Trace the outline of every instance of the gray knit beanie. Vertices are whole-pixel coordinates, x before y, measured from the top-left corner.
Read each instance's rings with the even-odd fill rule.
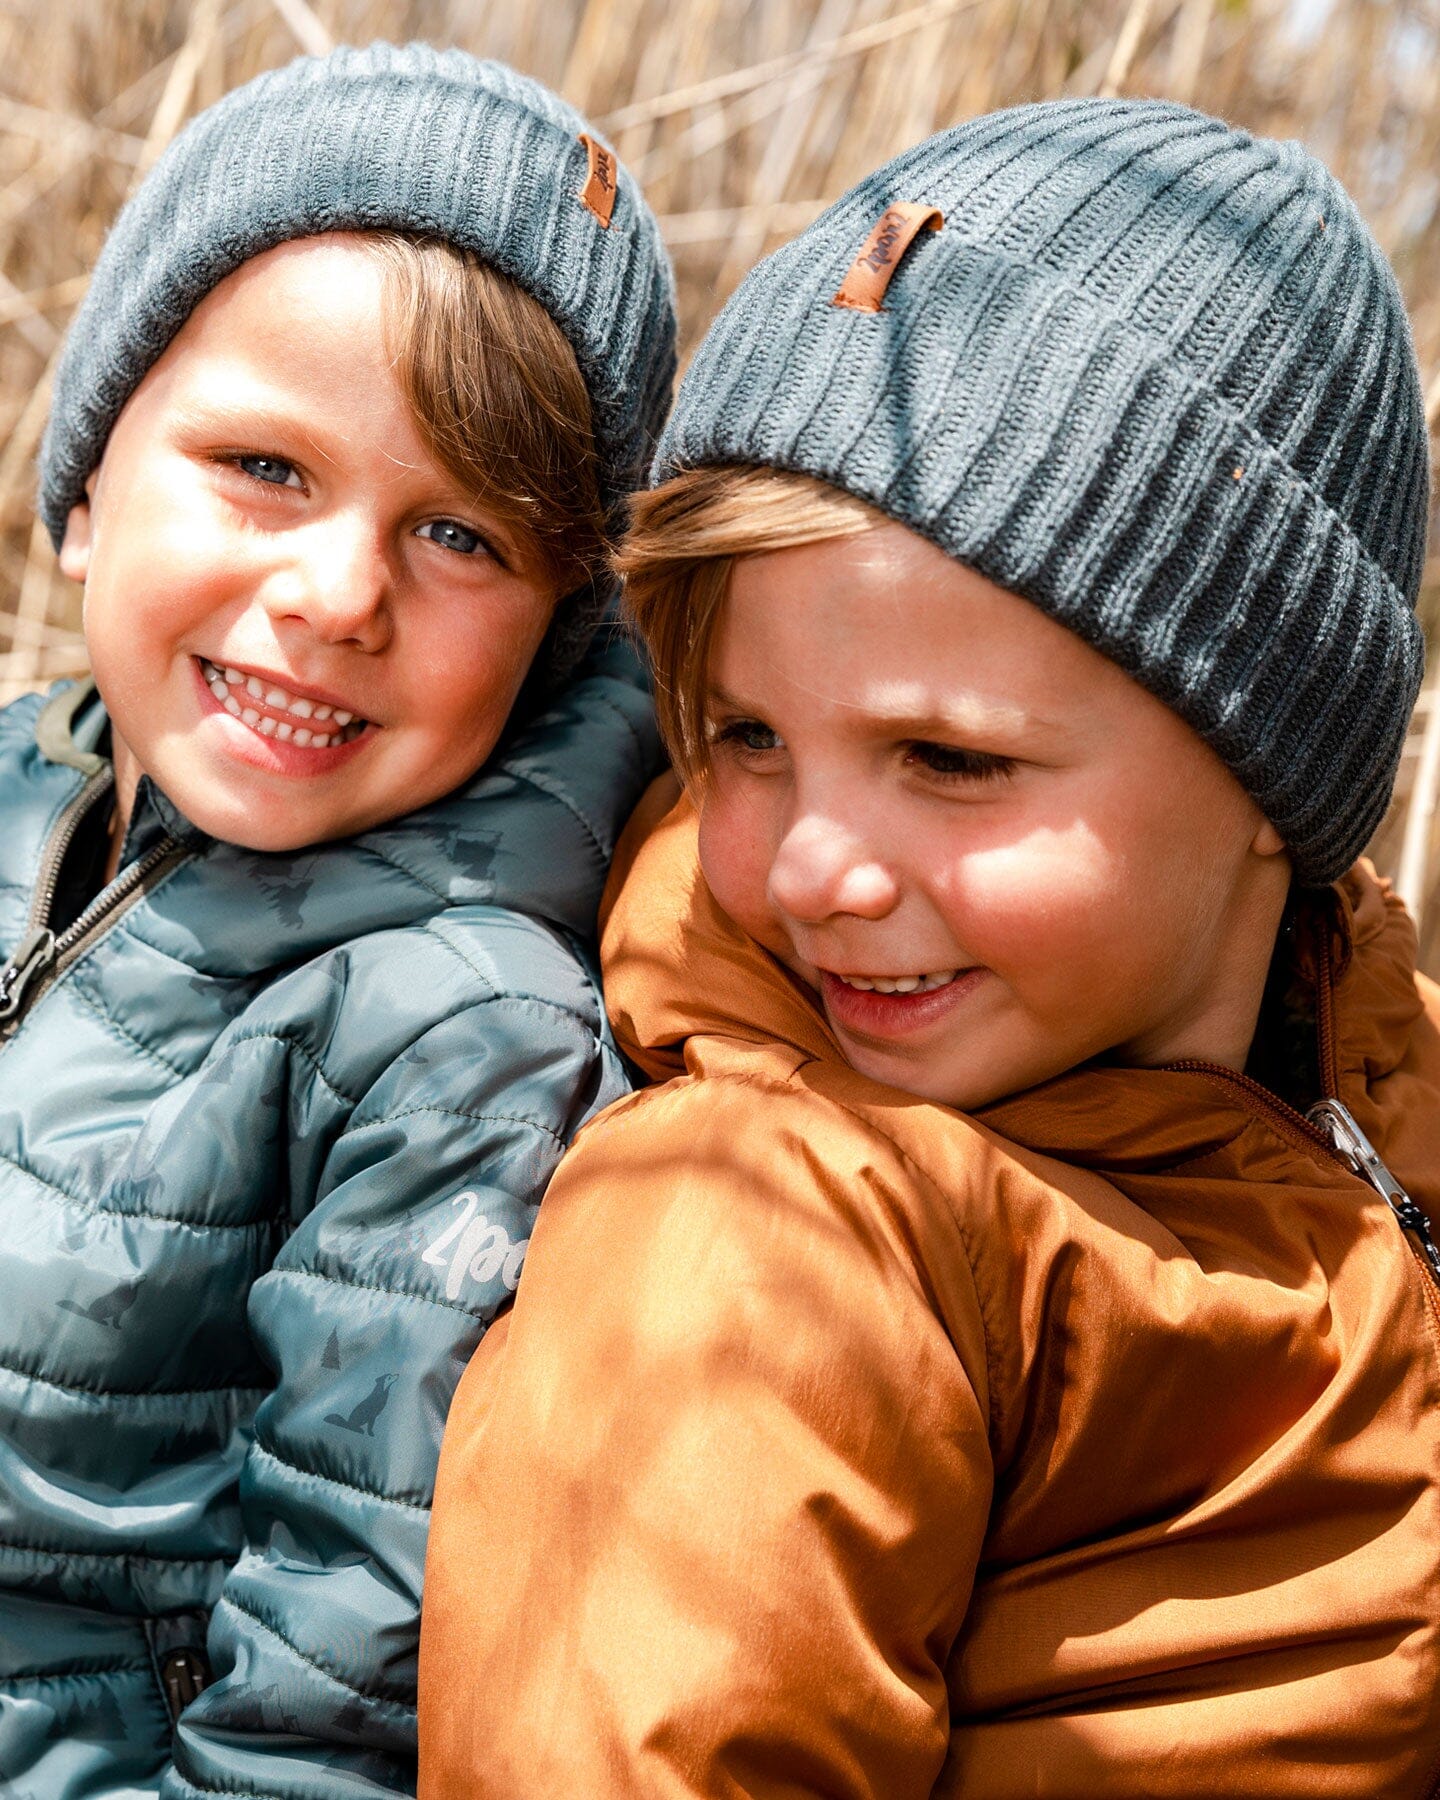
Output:
[[[473,253],[543,304],[572,345],[591,400],[604,503],[613,515],[642,472],[664,414],[674,370],[673,284],[656,223],[632,180],[572,109],[538,82],[456,50],[377,43],[295,61],[228,94],[178,136],[120,215],[105,245],[62,355],[40,460],[42,516],[56,545],[127,399],[203,297],[246,260],[287,240],[340,230],[393,230],[437,237]],[[578,661],[609,596],[589,588],[561,603],[544,656],[557,681]]]
[[[1345,869],[1370,838],[1387,804],[1424,661],[1416,615],[1429,489],[1427,434],[1411,335],[1391,270],[1341,187],[1300,145],[1260,140],[1175,104],[1095,100],[1033,105],[979,118],[914,147],[862,182],[743,282],[697,353],[658,453],[654,479],[697,464],[767,465],[813,474],[873,504],[1008,590],[1029,599],[1128,671],[1211,743],[1287,841],[1300,881],[1325,884]]]

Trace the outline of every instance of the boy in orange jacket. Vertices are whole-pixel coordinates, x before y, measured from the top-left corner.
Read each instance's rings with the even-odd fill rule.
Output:
[[[1099,101],[1026,108],[967,123],[895,160],[749,277],[689,373],[625,558],[685,796],[653,794],[621,849],[604,949],[608,1005],[627,1050],[662,1084],[620,1103],[584,1133],[546,1198],[517,1303],[465,1376],[442,1458],[421,1665],[422,1795],[885,1796],[1425,1796],[1440,1774],[1440,1253],[1440,993],[1415,971],[1412,925],[1358,854],[1385,808],[1423,661],[1415,616],[1429,475],[1417,370],[1393,276],[1341,190],[1309,156],[1173,106]]]

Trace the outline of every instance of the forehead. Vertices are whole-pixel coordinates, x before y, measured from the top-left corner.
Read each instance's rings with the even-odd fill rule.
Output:
[[[168,399],[195,396],[224,400],[232,395],[292,392],[311,404],[321,401],[355,407],[378,386],[387,400],[400,397],[386,348],[383,264],[356,234],[338,234],[286,243],[250,259],[225,278],[202,299],[137,389],[135,398],[160,391]]]
[[[854,536],[742,559],[736,564],[714,642],[710,679],[736,698],[753,696],[800,712],[833,709],[877,715],[934,714],[983,706],[987,714],[1081,723],[1130,705],[1160,705],[1112,663],[1031,603],[1002,589],[904,526],[892,522]]]
[[[349,348],[351,356],[363,358],[384,345],[384,269],[380,259],[358,234],[339,233],[290,241],[251,258],[217,284],[198,304],[165,354],[209,352],[232,346],[283,352],[299,342],[325,350]]]

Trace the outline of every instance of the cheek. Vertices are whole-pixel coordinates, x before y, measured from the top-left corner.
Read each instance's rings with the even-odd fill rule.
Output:
[[[1089,962],[1112,954],[1117,909],[1125,890],[1124,865],[1089,824],[1078,821],[1062,828],[1035,828],[1002,844],[969,845],[948,857],[942,853],[929,885],[939,908],[948,919],[959,947],[977,960],[1024,987],[1074,985]]]
[[[392,648],[391,666],[403,679],[419,716],[442,740],[467,742],[493,733],[506,718],[547,628],[553,608],[548,592],[529,591],[502,605],[487,604],[484,596],[465,593],[454,606],[427,606],[405,623]]]
[[[84,596],[85,628],[118,640],[112,647],[126,657],[215,616],[231,594],[242,591],[247,573],[244,556],[231,537],[200,516],[198,507],[148,506],[143,494],[130,506],[129,496],[111,496],[98,521]],[[116,517],[119,504],[127,507],[123,520]]]
[[[699,793],[699,856],[706,882],[723,911],[762,944],[774,934],[773,916],[767,890],[772,854],[768,809],[751,794],[741,795],[734,783],[714,772]]]

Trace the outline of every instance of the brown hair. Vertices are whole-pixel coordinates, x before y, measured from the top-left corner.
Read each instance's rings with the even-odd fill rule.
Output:
[[[604,570],[608,543],[588,391],[569,341],[539,301],[474,256],[442,240],[376,232],[367,236],[386,269],[386,330],[401,386],[427,448],[438,464],[519,538],[527,561],[564,596]]]
[[[715,467],[685,471],[653,490],[633,497],[631,527],[613,563],[625,582],[626,611],[649,651],[654,673],[657,716],[676,767],[687,782],[702,778],[708,762],[705,722],[705,695],[711,646],[737,558],[853,535],[885,522],[884,516],[863,502],[813,477],[770,468]]]

